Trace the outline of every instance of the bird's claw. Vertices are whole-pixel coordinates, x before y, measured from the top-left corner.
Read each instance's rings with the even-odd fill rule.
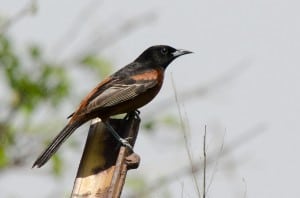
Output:
[[[125,115],[124,120],[128,120],[134,118],[140,120],[139,113],[140,115],[140,111],[137,109],[133,111],[126,114],[126,117]]]
[[[120,138],[120,143],[124,146],[128,148],[132,151],[133,151],[133,147],[131,145],[128,141],[128,139],[131,139],[131,137],[125,139],[124,138]]]

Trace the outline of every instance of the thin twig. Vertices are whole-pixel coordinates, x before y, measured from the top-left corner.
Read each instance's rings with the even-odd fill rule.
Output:
[[[53,46],[51,51],[54,52],[60,52],[57,55],[56,59],[61,59],[64,54],[64,53],[68,47],[69,46],[76,40],[84,28],[83,27],[93,14],[98,8],[100,3],[102,3],[102,1],[96,0],[90,2],[88,2],[90,3],[81,9],[81,10],[76,17],[76,18],[67,30],[67,31],[63,33],[63,34]]]
[[[246,198],[247,196],[247,184],[245,178],[242,178],[242,180],[244,184],[245,189],[244,192],[243,198]]]
[[[181,198],[183,198],[184,190],[184,184],[185,183],[181,182]]]
[[[222,145],[222,154],[219,158],[228,156],[230,154],[235,150],[241,146],[244,145],[252,140],[256,138],[264,132],[265,132],[267,128],[265,124],[264,123],[260,123],[243,133],[232,141],[228,143],[228,147],[223,147]],[[170,174],[163,176],[162,176],[157,179],[151,184],[150,184],[148,188],[142,190],[142,191],[138,192],[133,196],[131,197],[142,197],[146,195],[149,195],[157,190],[174,181],[174,179],[177,179],[185,176],[191,174],[190,168],[190,164],[182,167],[178,169]],[[198,161],[194,163],[196,168],[194,171],[197,172],[201,170],[199,167],[203,166],[203,162],[202,161]],[[207,165],[209,165],[215,161],[210,160],[215,158],[221,153],[218,153],[213,155],[207,159]]]
[[[76,53],[66,60],[62,62],[71,64],[69,63],[77,62],[87,55],[88,54],[93,54],[98,53],[120,40],[136,29],[140,26],[143,26],[156,19],[156,13],[152,12],[148,12],[128,19],[113,31],[108,33],[104,35],[99,34],[91,40],[87,46],[82,48],[79,53]]]
[[[178,111],[180,117],[180,121],[183,134],[184,138],[185,145],[189,160],[190,164],[190,167],[192,171],[192,176],[194,184],[196,191],[197,194],[199,198],[201,197],[201,195],[198,183],[196,176],[195,167],[195,165],[193,161],[191,152],[190,150],[188,141],[186,128],[184,123],[182,115],[181,110],[179,103],[179,101],[175,84],[172,74],[171,75],[172,85],[173,87],[175,99]]]
[[[224,141],[225,139],[226,129],[222,139],[222,143],[220,147],[219,151],[217,155],[214,167],[212,171],[212,173],[208,186],[206,190],[206,194],[208,194],[208,193],[213,181],[213,179],[217,171],[218,164],[219,160],[222,155],[223,150],[224,146]]]
[[[26,16],[32,14],[34,14],[37,10],[37,0],[32,0],[27,4],[19,11],[13,16],[8,19],[3,23],[0,26],[0,34],[4,33],[9,27],[25,17]]]
[[[205,128],[203,140],[203,157],[204,155],[203,164],[203,198],[207,197],[206,196],[206,137],[207,127],[205,124]]]

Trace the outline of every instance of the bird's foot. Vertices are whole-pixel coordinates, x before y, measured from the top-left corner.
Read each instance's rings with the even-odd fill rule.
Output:
[[[133,118],[138,119],[136,120],[140,120],[140,116],[138,115],[140,115],[140,111],[137,109],[135,110],[130,112],[126,114],[126,117],[125,115],[124,120],[129,120]]]
[[[104,123],[110,132],[116,140],[124,146],[128,148],[129,149],[133,152],[133,148],[129,142],[128,139],[129,141],[132,137],[123,138],[121,137],[120,136],[113,128],[108,122],[104,122]]]
[[[124,140],[124,138],[120,138],[119,141],[121,144],[129,149],[131,149],[129,150],[133,152],[133,148],[131,144],[129,143],[128,139],[132,139],[130,137],[129,138],[125,138]]]

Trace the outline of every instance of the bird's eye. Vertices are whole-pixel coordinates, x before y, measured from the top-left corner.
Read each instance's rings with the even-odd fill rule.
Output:
[[[165,55],[169,52],[168,51],[167,48],[162,48],[161,51],[162,54]]]

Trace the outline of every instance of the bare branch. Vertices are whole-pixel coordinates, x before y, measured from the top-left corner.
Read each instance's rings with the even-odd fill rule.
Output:
[[[195,169],[196,169],[195,164],[193,160],[192,155],[190,150],[187,136],[187,132],[184,121],[183,120],[181,109],[179,103],[179,101],[175,84],[174,80],[172,75],[171,75],[173,90],[174,90],[174,94],[178,111],[178,113],[180,117],[181,128],[183,133],[185,145],[189,160],[190,168],[191,168],[192,176],[194,184],[196,191],[197,194],[199,198],[201,197],[201,195],[197,179]]]
[[[206,133],[207,127],[205,124],[205,128],[203,140],[203,157],[204,155],[203,164],[203,198],[207,197],[206,196],[206,161],[207,163],[206,154]]]
[[[214,167],[213,168],[212,173],[209,184],[206,190],[206,193],[207,195],[212,184],[215,174],[216,174],[219,160],[222,155],[222,154],[224,147],[224,141],[225,143],[224,139],[225,141],[226,129],[222,139],[222,143],[220,147],[219,152],[217,155],[217,156]]]
[[[245,132],[241,135],[239,136],[231,142],[227,143],[228,147],[223,149],[222,156],[220,157],[225,157],[232,153],[235,150],[241,146],[246,144],[250,142],[266,131],[267,127],[264,123],[259,123]],[[142,197],[146,195],[149,195],[159,189],[170,183],[176,179],[183,177],[192,173],[190,169],[190,164],[189,164],[177,170],[170,174],[160,177],[153,182],[153,183],[149,185],[149,187],[141,191],[136,193],[133,197]],[[199,167],[203,167],[203,163],[200,161],[194,163],[196,168],[195,171],[197,172],[201,170]],[[216,158],[216,156],[220,153],[213,155],[207,159],[207,165],[209,165],[213,163],[215,161],[211,160]]]
[[[27,4],[18,12],[13,16],[6,20],[4,23],[0,25],[0,34],[4,33],[10,26],[16,23],[22,19],[26,16],[31,15],[36,13],[37,9],[37,0],[32,0]]]
[[[183,196],[184,192],[184,184],[185,183],[181,182],[181,198],[185,197]]]
[[[244,198],[248,197],[247,196],[247,183],[245,179],[246,178],[242,178],[242,180],[244,184],[244,189],[245,187],[243,197]]]
[[[88,54],[93,54],[98,53],[102,51],[108,47],[122,39],[129,34],[135,30],[140,26],[143,26],[148,23],[154,21],[156,18],[156,14],[153,12],[148,12],[131,18],[126,21],[123,23],[113,31],[106,34],[105,35],[101,34],[97,34],[97,37],[95,37],[90,41],[89,42],[86,47],[82,47],[82,50],[78,53],[73,54],[71,57],[66,60],[63,61],[69,63],[77,62],[87,55]]]
[[[53,46],[51,51],[60,53],[57,53],[58,59],[62,57],[67,48],[75,41],[80,34],[84,28],[83,27],[86,23],[86,21],[88,21],[98,8],[100,3],[104,2],[103,1],[96,0],[92,1],[85,7],[80,11],[76,18],[67,30],[57,42]]]

